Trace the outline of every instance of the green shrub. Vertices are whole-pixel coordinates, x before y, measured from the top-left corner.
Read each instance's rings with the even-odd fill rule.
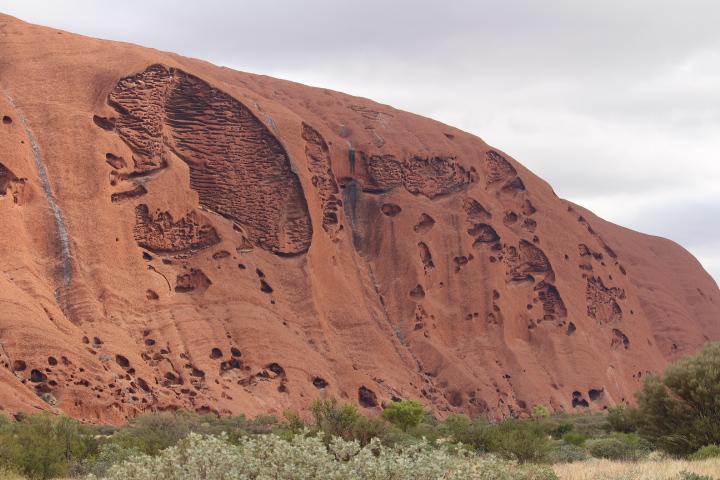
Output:
[[[572,422],[563,422],[551,430],[551,434],[553,439],[557,440],[561,439],[564,435],[573,431],[576,425]]]
[[[268,427],[273,426],[278,424],[278,420],[277,416],[269,414],[258,414],[254,420],[257,425],[264,427]]]
[[[429,443],[436,443],[439,441],[444,442],[447,437],[445,430],[441,426],[441,424],[435,425],[424,420],[418,427],[410,428],[404,433],[406,433],[418,439],[426,438]]]
[[[9,469],[5,467],[0,466],[0,480],[26,480],[26,477],[24,477]]]
[[[388,402],[382,413],[382,418],[394,424],[404,432],[410,428],[417,427],[423,420],[425,413],[423,406],[417,401],[412,399],[408,399],[398,402]]]
[[[535,405],[532,412],[531,417],[534,419],[545,419],[550,418],[551,415],[549,411],[546,406],[540,405]]]
[[[361,446],[368,445],[375,437],[384,442],[390,429],[386,422],[381,419],[375,418],[368,418],[363,415],[359,415],[355,422],[352,426],[346,439],[349,440],[355,440],[359,442]]]
[[[700,475],[696,473],[689,472],[682,470],[679,475],[681,480],[717,480],[713,477],[704,475]]]
[[[716,445],[708,445],[701,448],[696,452],[688,456],[688,460],[700,460],[709,458],[720,457],[720,446]]]
[[[282,427],[286,430],[290,431],[294,435],[299,434],[303,430],[305,426],[298,412],[293,410],[284,410],[283,414],[287,421]]]
[[[639,437],[635,434],[624,434],[618,433],[611,437],[593,440],[587,442],[587,448],[589,452],[593,457],[624,461],[638,461],[647,457],[651,450],[651,445],[645,440]]]
[[[444,427],[454,443],[460,443],[470,446],[476,451],[494,453],[507,460],[514,459],[521,463],[532,462],[542,462],[552,448],[548,436],[547,428],[537,421],[510,419],[494,424],[490,424],[487,418],[479,417],[472,421],[465,415],[452,414],[446,419]]]
[[[609,407],[608,409],[607,422],[614,431],[622,433],[632,433],[636,432],[640,424],[640,413],[638,409],[634,408],[627,408],[622,404],[615,407]]]
[[[5,425],[0,436],[0,461],[4,467],[14,470],[32,479],[46,479],[55,477],[65,473],[70,465],[83,457],[93,453],[97,447],[97,443],[92,437],[83,434],[82,429],[76,421],[65,415],[55,415],[49,412],[43,412],[22,417],[22,421],[12,425]]]
[[[0,469],[13,470],[17,469],[15,465],[14,460],[18,454],[20,447],[15,437],[14,433],[10,430],[4,432],[0,432]]]
[[[561,438],[565,443],[581,447],[585,444],[587,438],[583,435],[571,433],[568,433]]]
[[[478,440],[483,440],[478,444],[483,444],[483,450],[497,454],[503,458],[516,460],[521,463],[532,462],[544,462],[546,455],[552,450],[546,430],[536,422],[524,421],[513,419],[508,419],[479,432]]]
[[[452,439],[456,443],[461,442],[468,445],[473,445],[472,432],[475,430],[476,426],[472,420],[465,414],[450,413],[440,427],[441,434]],[[483,417],[478,417],[475,422],[480,422]],[[485,422],[483,426],[487,426],[487,422]]]
[[[546,460],[550,463],[570,463],[578,461],[584,461],[590,458],[587,450],[576,445],[570,444],[562,444],[553,449],[548,455]]]
[[[351,436],[352,427],[354,426],[360,416],[355,406],[348,403],[342,404],[334,397],[327,398],[317,398],[309,408],[314,417],[316,427],[330,435],[345,438]]]
[[[328,438],[335,436],[348,440],[358,440],[362,446],[366,445],[374,438],[383,438],[388,431],[388,426],[382,419],[369,418],[359,413],[353,404],[342,404],[334,397],[316,399],[309,408],[315,419],[317,429],[327,434]]]
[[[196,416],[179,411],[174,414],[167,412],[143,414],[132,420],[133,426],[123,430],[113,437],[113,442],[118,444],[127,449],[136,448],[149,455],[156,455],[159,451],[176,444],[193,430],[198,428]]]
[[[720,343],[707,343],[696,356],[686,356],[666,368],[662,377],[650,375],[645,377],[643,389],[636,394],[639,402],[640,434],[667,452],[674,455],[688,455],[707,445],[720,445],[720,411],[717,400],[720,396]]]

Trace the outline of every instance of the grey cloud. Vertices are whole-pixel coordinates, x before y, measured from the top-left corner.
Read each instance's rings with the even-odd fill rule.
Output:
[[[720,199],[716,199],[716,203],[701,203],[696,201],[677,199],[668,203],[659,203],[647,209],[638,215],[633,221],[635,227],[642,232],[671,239],[688,248],[699,247],[710,243],[720,245],[720,209]]]
[[[708,252],[716,232],[687,222],[696,215],[686,208],[718,215],[698,207],[709,200],[720,182],[720,88],[720,28],[720,2],[704,0],[650,0],[586,2],[571,0],[520,1],[420,0],[367,0],[359,3],[330,0],[151,1],[125,0],[122,4],[79,0],[12,2],[2,10],[25,20],[92,36],[134,43],[199,58],[241,70],[285,78],[365,97],[433,118],[471,132],[510,154],[548,181],[560,195],[581,203],[597,201],[605,218],[638,230],[660,234],[695,246],[709,264],[717,265]],[[631,217],[622,204],[629,198],[644,198],[650,205],[646,215]],[[652,211],[672,210],[672,220],[648,213]],[[679,231],[694,233],[672,238]]]

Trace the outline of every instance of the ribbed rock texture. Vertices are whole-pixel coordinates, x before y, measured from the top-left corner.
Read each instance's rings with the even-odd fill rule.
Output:
[[[141,412],[183,409],[224,414],[280,413],[287,408],[305,410],[318,395],[334,395],[377,414],[386,401],[412,397],[442,415],[450,411],[497,417],[526,414],[538,403],[555,410],[596,409],[631,401],[646,374],[720,336],[720,290],[695,259],[677,244],[615,226],[556,196],[550,187],[505,153],[458,129],[360,98],[218,67],[203,62],[126,44],[96,40],[31,25],[0,14],[0,269],[0,409],[8,411],[52,409],[89,421],[118,423]]]

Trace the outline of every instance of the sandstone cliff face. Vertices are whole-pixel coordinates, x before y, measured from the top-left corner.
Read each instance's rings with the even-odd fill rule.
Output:
[[[646,374],[720,336],[720,292],[712,279],[686,251],[669,241],[625,230],[557,197],[548,185],[505,153],[458,129],[360,98],[224,68],[131,45],[96,40],[31,25],[0,14],[0,268],[0,410],[56,409],[89,421],[118,422],[142,412],[183,408],[204,412],[253,414],[307,408],[318,395],[333,395],[377,413],[385,401],[412,397],[440,413],[455,411],[499,417],[530,412],[536,403],[567,410],[604,407],[630,401]]]

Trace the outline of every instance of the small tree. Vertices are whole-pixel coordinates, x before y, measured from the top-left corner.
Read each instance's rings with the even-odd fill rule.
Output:
[[[301,419],[300,414],[296,411],[289,409],[283,411],[283,414],[287,421],[285,427],[294,435],[298,434],[302,431],[305,426]]]
[[[385,409],[382,413],[382,418],[396,425],[404,432],[411,428],[417,427],[423,420],[425,413],[423,406],[417,401],[412,399],[409,399],[398,402],[387,402]]]
[[[720,343],[709,343],[695,356],[686,356],[666,368],[663,376],[648,375],[645,379],[643,390],[636,394],[639,404],[640,434],[670,454],[689,455],[705,445],[720,444]]]
[[[542,405],[535,405],[533,409],[533,411],[531,415],[533,419],[537,420],[540,419],[545,419],[550,417],[550,413],[548,409],[544,406]]]

